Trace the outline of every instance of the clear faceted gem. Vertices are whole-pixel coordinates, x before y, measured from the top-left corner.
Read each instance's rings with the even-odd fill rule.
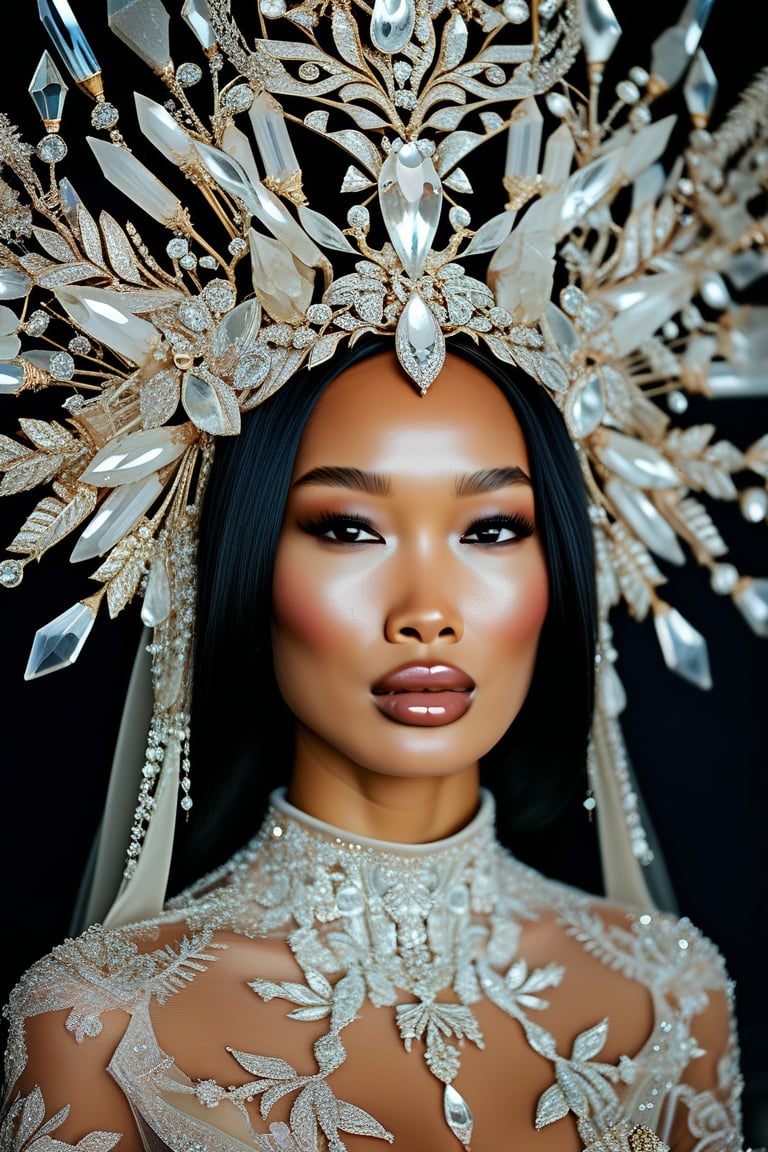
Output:
[[[756,635],[763,637],[768,637],[768,578],[747,578],[741,582],[740,589],[733,595],[733,600],[742,615]]]
[[[68,88],[49,53],[44,51],[29,88],[30,95],[42,119],[46,126],[58,124],[61,119],[65,99]]]
[[[117,124],[119,117],[119,113],[116,107],[111,103],[104,101],[99,101],[92,110],[91,117],[91,123],[93,127],[99,130],[110,130]]]
[[[21,583],[23,576],[23,564],[19,561],[11,559],[6,559],[0,563],[0,586],[8,588],[12,588],[17,586]]]
[[[372,13],[370,29],[372,42],[382,52],[392,54],[399,51],[409,43],[414,30],[416,13],[414,0],[375,0]]]
[[[397,152],[393,151],[382,166],[379,182],[380,206],[389,237],[408,275],[415,279],[421,275],[438,226],[442,201],[442,189],[439,177],[430,158],[423,155],[414,143],[408,141]]]
[[[706,641],[675,609],[663,606],[654,613],[654,624],[662,654],[668,668],[695,685],[703,689],[709,689],[712,685]]]
[[[444,1112],[446,1123],[465,1149],[469,1149],[473,1125],[473,1116],[468,1104],[456,1089],[451,1084],[446,1084],[444,1091]]]
[[[396,351],[401,365],[416,383],[423,395],[440,370],[445,358],[445,347],[443,334],[431,311],[418,292],[413,292],[401,314],[396,331]]]
[[[36,634],[24,676],[26,680],[34,679],[74,663],[78,656],[95,622],[96,610],[91,604],[79,602],[39,630]]]
[[[176,69],[176,81],[183,87],[190,87],[200,82],[203,74],[199,65],[191,62],[185,62]]]
[[[148,578],[141,611],[141,618],[144,624],[149,627],[156,627],[168,618],[171,608],[171,597],[170,582],[166,563],[163,554],[156,556],[152,564]]]
[[[59,135],[53,134],[48,134],[38,145],[36,151],[40,160],[49,164],[53,164],[62,160],[67,154],[67,146],[65,142]]]

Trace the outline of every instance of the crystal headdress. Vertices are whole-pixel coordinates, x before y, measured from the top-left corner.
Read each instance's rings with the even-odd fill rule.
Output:
[[[45,51],[29,88],[47,134],[32,148],[5,115],[0,122],[0,393],[17,395],[57,387],[66,392],[61,419],[22,418],[17,437],[0,436],[0,494],[45,489],[0,561],[0,584],[16,587],[27,564],[67,538],[99,588],[37,632],[25,676],[33,678],[73,663],[103,602],[113,617],[137,597],[151,638],[152,713],[121,898],[110,913],[113,923],[156,911],[164,889],[176,796],[191,808],[188,747],[196,524],[216,437],[236,435],[249,409],[366,333],[389,333],[405,373],[425,393],[439,373],[449,338],[462,332],[545,386],[562,411],[577,450],[591,499],[598,564],[601,658],[590,768],[604,856],[625,856],[630,879],[605,871],[610,894],[645,900],[639,865],[650,860],[618,720],[625,703],[612,640],[611,613],[622,601],[637,620],[652,616],[667,666],[704,689],[710,682],[705,640],[661,594],[665,567],[693,560],[710,571],[714,592],[728,595],[757,634],[768,635],[768,581],[749,578],[724,559],[728,548],[710,514],[712,500],[739,500],[747,520],[763,520],[768,506],[768,435],[743,450],[717,437],[714,425],[685,423],[688,396],[762,395],[768,383],[765,309],[740,302],[768,269],[764,199],[768,177],[768,69],[757,76],[719,128],[708,130],[717,84],[700,44],[712,0],[689,0],[679,18],[653,45],[648,70],[635,67],[609,94],[600,85],[621,30],[606,0],[309,0],[263,0],[237,23],[225,0],[186,0],[173,25],[160,0],[109,0],[109,27],[148,65],[147,88],[123,113],[110,101],[109,82],[66,0],[39,0],[40,15],[61,64],[92,102],[87,154],[112,190],[80,198],[84,153],[70,169],[63,111],[67,87],[53,57]],[[657,114],[674,89],[679,97],[676,114]],[[158,889],[147,899],[145,880],[153,875]]]

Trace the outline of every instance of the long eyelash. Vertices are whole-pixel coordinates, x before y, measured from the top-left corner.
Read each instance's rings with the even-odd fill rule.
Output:
[[[341,522],[354,525],[374,534],[375,530],[369,521],[358,515],[329,510],[319,512],[302,520],[300,528],[312,535],[323,535],[334,524]]]
[[[530,519],[521,514],[499,514],[486,517],[482,517],[472,522],[462,535],[467,536],[478,530],[490,527],[510,528],[520,537],[529,537],[535,532],[535,525]]]

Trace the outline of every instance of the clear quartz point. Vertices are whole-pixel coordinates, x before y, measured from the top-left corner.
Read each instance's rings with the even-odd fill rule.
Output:
[[[414,0],[375,0],[372,13],[370,29],[372,42],[380,51],[390,55],[399,51],[408,44],[414,30],[416,14]]]
[[[170,62],[169,15],[160,0],[108,0],[108,21],[110,29],[141,59],[156,72],[162,71]]]
[[[739,584],[733,595],[733,601],[740,612],[754,633],[761,637],[768,637],[768,578],[744,578]]]
[[[715,0],[688,0],[684,10],[676,24],[668,28],[657,38],[652,47],[651,67],[654,76],[660,78],[668,88],[677,83],[685,71],[692,56],[697,51],[703,30]]]
[[[543,117],[534,97],[528,97],[519,104],[512,118],[508,131],[505,170],[505,176],[517,177],[527,180],[533,180],[538,175],[540,151],[543,129]]]
[[[708,690],[712,686],[707,647],[704,637],[697,631],[674,609],[662,604],[654,613],[654,626],[665,663],[669,669],[700,688]]]
[[[207,52],[213,49],[216,42],[210,22],[210,12],[207,0],[185,0],[181,12],[182,17],[194,34],[203,48]]]
[[[25,680],[35,679],[73,664],[79,655],[96,619],[96,608],[89,602],[79,602],[46,625],[36,633],[24,676]]]
[[[581,34],[585,55],[589,63],[604,64],[610,58],[621,35],[622,30],[609,3],[605,0],[580,0]]]
[[[94,137],[86,138],[106,178],[153,218],[161,224],[172,226],[181,215],[181,208],[177,197],[142,164],[128,149]]]
[[[457,1090],[451,1084],[446,1084],[444,1091],[444,1113],[446,1122],[453,1133],[466,1149],[470,1149],[470,1143],[473,1126],[473,1116],[468,1104]]]
[[[50,54],[44,51],[29,87],[29,93],[48,131],[57,130],[61,120],[66,94],[68,89]]]
[[[143,134],[163,155],[168,156],[177,164],[181,161],[197,160],[197,152],[191,140],[167,109],[139,93],[134,93],[134,97],[138,121]]]
[[[163,623],[169,616],[171,609],[171,592],[170,581],[164,555],[160,553],[153,560],[145,591],[141,612],[142,622],[149,627],[155,627]]]
[[[398,359],[405,370],[418,386],[423,396],[442,367],[445,357],[445,344],[443,334],[430,309],[418,292],[413,291],[398,321],[395,340]]]
[[[430,158],[422,154],[414,143],[407,142],[396,152],[392,152],[382,166],[379,182],[379,197],[381,210],[389,237],[408,275],[417,280],[422,273],[438,226],[442,202],[442,188],[440,179]]]
[[[280,104],[264,89],[254,100],[249,110],[249,114],[256,142],[267,177],[278,182],[296,173],[300,168]]]
[[[716,76],[703,50],[699,49],[688,72],[683,88],[684,96],[688,110],[694,123],[701,124],[708,121],[716,99],[718,88]]]
[[[95,56],[78,23],[67,0],[38,0],[38,10],[44,27],[73,77],[78,83],[99,74],[100,68]]]
[[[103,501],[80,536],[70,556],[70,562],[74,563],[104,555],[137,524],[149,507],[162,493],[163,487],[155,472],[142,480],[120,486]]]

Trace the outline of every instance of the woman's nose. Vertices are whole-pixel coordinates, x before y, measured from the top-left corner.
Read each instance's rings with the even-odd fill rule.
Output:
[[[456,643],[463,637],[464,621],[455,596],[451,594],[445,579],[445,571],[428,573],[421,571],[410,570],[403,581],[399,582],[398,594],[385,622],[385,638],[392,643],[416,642],[429,645],[439,639],[451,643]]]

